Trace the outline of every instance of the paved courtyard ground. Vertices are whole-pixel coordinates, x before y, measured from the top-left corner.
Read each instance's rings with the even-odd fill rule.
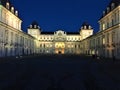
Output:
[[[68,55],[51,55],[53,56],[47,55],[41,55],[39,56],[34,56],[36,57],[31,56],[19,58],[4,58],[0,60],[0,90],[120,90],[120,61],[118,60],[114,62],[112,60],[106,59],[108,60],[102,59],[92,59],[92,57],[88,56]]]

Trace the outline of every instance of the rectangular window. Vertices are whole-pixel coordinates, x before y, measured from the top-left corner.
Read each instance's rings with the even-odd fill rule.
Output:
[[[105,30],[105,23],[103,23],[102,28],[102,30]]]
[[[102,42],[104,46],[105,43],[105,36],[103,34]]]

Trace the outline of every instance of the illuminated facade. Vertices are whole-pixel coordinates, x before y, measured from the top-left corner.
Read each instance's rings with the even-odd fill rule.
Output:
[[[34,37],[40,41],[40,53],[51,54],[80,54],[80,41],[92,35],[93,35],[93,30],[91,26],[87,23],[83,23],[83,24],[79,32],[66,32],[62,30],[58,30],[55,32],[41,32],[41,30],[37,23],[35,22],[34,22],[29,26],[28,30],[28,34],[29,34]]]
[[[120,0],[112,0],[105,11],[103,11],[103,14],[99,21],[100,28],[99,32],[92,36],[83,40],[79,43],[81,43],[81,49],[80,49],[82,54],[95,54],[99,56],[110,58],[115,57],[115,58],[119,58],[120,60]]]
[[[59,30],[55,32],[50,33],[42,32],[41,31],[37,23],[33,22],[28,29],[28,34],[22,31],[21,26],[22,21],[18,16],[18,11],[16,10],[15,9],[8,0],[0,0],[0,57],[11,56],[23,55],[38,54],[42,53],[43,54],[55,54],[59,53],[63,54],[68,53],[75,54],[79,54],[79,50],[80,42],[79,44],[80,40],[81,40],[93,34],[93,30],[91,26],[86,23],[87,24],[84,24],[82,28],[80,33],[68,33],[61,30]]]
[[[83,24],[80,29],[79,32],[66,32],[62,30],[58,30],[54,32],[43,32],[39,26],[37,22],[33,22],[28,28],[28,32],[26,33],[21,30],[21,25],[22,21],[18,16],[18,11],[6,0],[0,0],[0,57],[11,56],[21,55],[40,54],[91,54],[89,55],[95,54],[102,57],[113,58],[111,57],[119,58],[120,60],[120,0],[111,0],[111,1],[104,12],[103,10],[103,14],[99,21],[100,28],[98,32],[97,33],[93,35],[93,28],[87,23],[83,23]]]
[[[0,0],[0,57],[10,56],[23,55],[33,54],[34,53],[38,53],[37,49],[38,49],[37,43],[38,45],[39,43],[40,42],[33,37],[25,33],[21,30],[21,25],[22,21],[18,16],[18,11],[13,8],[15,7],[11,6],[11,4],[6,0]]]

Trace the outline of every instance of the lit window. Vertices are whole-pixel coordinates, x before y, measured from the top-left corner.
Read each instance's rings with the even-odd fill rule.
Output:
[[[69,38],[68,39],[69,41]]]
[[[50,46],[51,47],[52,47],[51,43]]]
[[[71,45],[72,48],[75,46]]]
[[[91,26],[89,24],[89,29],[91,29]]]
[[[14,7],[11,7],[11,12],[14,13]]]
[[[18,11],[15,11],[15,15],[18,16]]]
[[[84,29],[87,29],[86,25],[85,27],[84,25]]]
[[[70,46],[71,45],[68,45],[68,49]]]
[[[10,7],[8,1],[6,4],[6,8],[9,9]]]
[[[103,44],[105,44],[105,36],[103,36]]]
[[[105,30],[105,24],[103,22],[102,29],[103,30]]]
[[[37,25],[34,25],[34,28],[37,28]]]

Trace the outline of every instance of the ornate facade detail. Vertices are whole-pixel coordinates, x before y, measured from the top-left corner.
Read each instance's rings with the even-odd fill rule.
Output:
[[[46,32],[42,31],[42,30],[36,21],[32,22],[28,28],[28,34],[23,32],[22,28],[21,30],[21,25],[22,21],[19,17],[18,12],[14,7],[8,0],[0,0],[0,8],[1,6],[0,13],[0,40],[0,57],[11,56],[21,55],[40,54],[88,54],[92,55],[93,54],[97,54],[97,55],[109,58],[112,58],[113,56],[117,58],[120,58],[120,11],[120,0],[111,0],[111,1],[107,7],[106,10],[103,11],[103,15],[102,16],[99,20],[99,24],[100,28],[99,32],[94,35],[93,34],[93,28],[86,22],[83,23],[79,31],[80,32],[66,32],[62,30],[58,30],[54,32]]]

